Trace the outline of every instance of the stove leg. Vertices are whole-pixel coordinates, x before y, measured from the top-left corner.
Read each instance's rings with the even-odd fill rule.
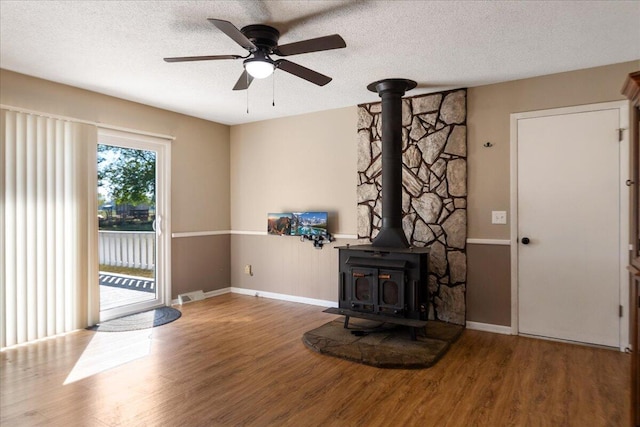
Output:
[[[416,328],[417,327],[410,327],[410,336],[412,341],[417,341]]]
[[[348,327],[350,316],[345,316],[344,324],[344,328],[347,329],[348,329]]]

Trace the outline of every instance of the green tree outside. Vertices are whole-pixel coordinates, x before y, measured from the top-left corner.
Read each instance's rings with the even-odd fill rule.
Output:
[[[125,221],[129,212],[128,208],[140,205],[146,205],[150,207],[155,207],[156,164],[156,155],[154,151],[135,149],[99,144],[97,155],[98,185],[100,191],[99,199],[106,196],[117,205],[121,207],[124,214],[120,217],[121,226],[116,228],[124,229]],[[150,229],[151,224],[140,228],[141,224],[134,224],[133,229]]]

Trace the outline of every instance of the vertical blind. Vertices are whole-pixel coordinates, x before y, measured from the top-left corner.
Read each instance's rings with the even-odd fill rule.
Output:
[[[0,154],[0,300],[0,348],[56,335],[85,327],[97,321],[97,262],[94,248],[97,242],[95,167],[97,129],[93,126],[24,113],[2,110]]]

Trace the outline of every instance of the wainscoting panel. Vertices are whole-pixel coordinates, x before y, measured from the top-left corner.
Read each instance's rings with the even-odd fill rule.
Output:
[[[201,290],[207,292],[228,287],[230,286],[230,234],[210,235],[190,237],[172,238],[172,298],[176,299],[178,294]]]
[[[335,247],[358,242],[353,239],[337,239],[330,244],[325,245],[323,249],[315,249],[310,241],[301,241],[299,237],[289,236],[255,235],[235,234],[231,234],[231,282],[233,287],[313,299],[338,302],[338,252]],[[244,272],[247,265],[251,265],[251,275]]]
[[[511,322],[510,246],[502,244],[473,244],[467,242],[467,291],[466,295],[467,303],[467,322],[506,326],[510,326]]]

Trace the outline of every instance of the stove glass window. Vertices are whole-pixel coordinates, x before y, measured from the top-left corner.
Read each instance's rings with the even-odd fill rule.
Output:
[[[364,277],[360,277],[355,280],[355,298],[360,301],[370,301],[371,298],[370,285],[368,278]]]
[[[397,305],[399,301],[399,297],[398,284],[393,281],[386,280],[382,284],[381,289],[382,287],[382,300],[384,304],[389,305]]]

